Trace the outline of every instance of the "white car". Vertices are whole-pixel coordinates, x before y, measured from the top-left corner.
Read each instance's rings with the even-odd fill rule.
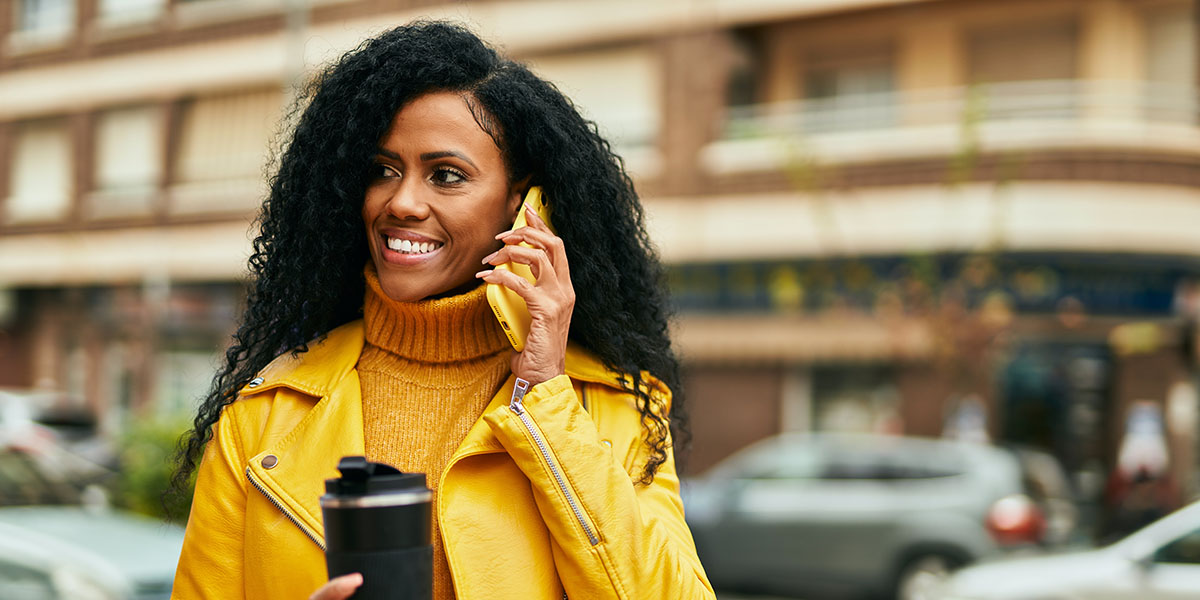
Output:
[[[1200,598],[1200,501],[1159,520],[1111,545],[1091,551],[1001,561],[976,565],[959,571],[946,584],[945,588],[933,597],[943,600],[1178,600]]]

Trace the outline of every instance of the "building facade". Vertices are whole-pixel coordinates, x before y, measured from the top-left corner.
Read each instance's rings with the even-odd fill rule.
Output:
[[[674,333],[685,367],[694,443],[688,469],[697,472],[753,440],[785,430],[841,429],[972,435],[1042,448],[1059,457],[1085,494],[1095,495],[1114,464],[1132,407],[1150,407],[1166,437],[1172,472],[1186,490],[1194,490],[1196,465],[1195,320],[1200,311],[1200,144],[1198,11],[1194,0],[848,0],[790,3],[766,0],[509,2],[454,3],[401,0],[7,0],[0,10],[0,385],[65,389],[113,432],[130,416],[186,410],[205,387],[241,304],[252,221],[295,84],[372,33],[420,17],[459,19],[556,82],[612,137],[636,179],[679,306]]]

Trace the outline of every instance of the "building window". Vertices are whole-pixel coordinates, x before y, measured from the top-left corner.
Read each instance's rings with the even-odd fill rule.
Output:
[[[1196,94],[1198,63],[1200,59],[1200,30],[1197,26],[1197,8],[1193,2],[1179,2],[1149,8],[1145,14],[1147,49],[1146,57],[1147,87],[1143,96],[1147,117],[1153,120],[1187,123],[1195,123],[1200,113],[1200,106]]]
[[[16,10],[14,31],[25,41],[36,43],[58,41],[68,36],[75,26],[76,9],[74,0],[20,0],[14,3]]]
[[[157,107],[136,106],[106,111],[98,115],[95,130],[95,166],[92,189],[87,205],[88,217],[102,218],[144,215],[150,212],[160,182],[162,166],[162,113]]]
[[[52,119],[21,123],[15,128],[13,160],[11,167],[11,184],[5,207],[6,220],[10,223],[23,223],[60,220],[67,216],[71,204],[73,173],[70,130],[66,119]]]
[[[186,213],[248,210],[255,206],[265,190],[264,170],[269,156],[269,145],[279,117],[282,100],[281,93],[275,89],[200,98],[189,100],[182,107],[178,149],[175,158],[174,180],[171,187],[171,211],[178,213]]]
[[[165,4],[164,0],[100,0],[98,4],[98,19],[101,24],[107,26],[112,25],[116,26],[137,23],[142,23],[155,20],[162,14]]]
[[[866,48],[850,50],[816,51],[805,56],[805,70],[803,78],[804,101],[804,130],[813,132],[884,128],[895,123],[895,63],[893,53],[887,48]]]
[[[981,89],[986,99],[988,119],[1021,118],[1051,118],[1072,116],[1078,103],[1077,68],[1078,27],[1074,21],[1041,23],[978,31],[971,36],[969,47],[969,66],[972,82]]]
[[[760,102],[763,74],[761,70],[766,61],[761,32],[749,30],[734,30],[729,37],[729,71],[726,90],[726,99],[728,107],[748,107]]]
[[[659,131],[661,111],[661,68],[657,54],[645,47],[622,47],[609,49],[535,58],[531,62],[533,69],[541,76],[553,82],[579,107],[584,115],[598,124],[602,133],[616,146],[625,149],[656,144]]]

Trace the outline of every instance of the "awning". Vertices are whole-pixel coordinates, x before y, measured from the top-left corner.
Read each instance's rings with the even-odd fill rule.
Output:
[[[913,319],[902,319],[891,322],[884,322],[874,318],[845,316],[822,318],[782,315],[745,315],[682,315],[672,326],[672,336],[681,358],[687,362],[793,362],[800,363],[823,362],[860,362],[921,360],[931,356],[934,344],[932,332],[924,322]]]

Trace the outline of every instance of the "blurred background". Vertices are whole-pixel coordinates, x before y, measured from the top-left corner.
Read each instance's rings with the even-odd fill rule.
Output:
[[[208,384],[243,306],[252,223],[296,84],[373,33],[422,16],[462,21],[561,87],[612,140],[637,182],[678,310],[673,337],[684,364],[694,443],[683,468],[690,520],[713,581],[733,590],[826,596],[893,593],[944,572],[1008,549],[1035,552],[1108,543],[1189,502],[1198,492],[1197,320],[1200,316],[1200,3],[1193,0],[555,0],[449,2],[423,0],[0,0],[0,420],[0,506],[45,505],[123,518],[136,511],[160,519],[171,447]],[[837,581],[810,589],[794,581],[807,565],[800,547],[834,548],[852,527],[889,553],[870,559],[850,545],[848,564],[816,566],[804,580],[835,573]],[[54,597],[63,577],[45,579],[46,596],[34,595],[37,567],[7,567],[0,544],[0,591],[8,571],[30,598]],[[966,514],[951,534],[897,533],[931,512]],[[750,566],[726,563],[740,542],[768,552]],[[746,533],[753,523],[790,534],[777,547]],[[866,562],[878,568],[870,590],[853,589]],[[144,598],[163,593],[161,582],[140,584]],[[823,457],[861,456],[859,463],[836,465]],[[989,490],[968,501],[975,477]],[[179,532],[157,527],[169,546]]]

